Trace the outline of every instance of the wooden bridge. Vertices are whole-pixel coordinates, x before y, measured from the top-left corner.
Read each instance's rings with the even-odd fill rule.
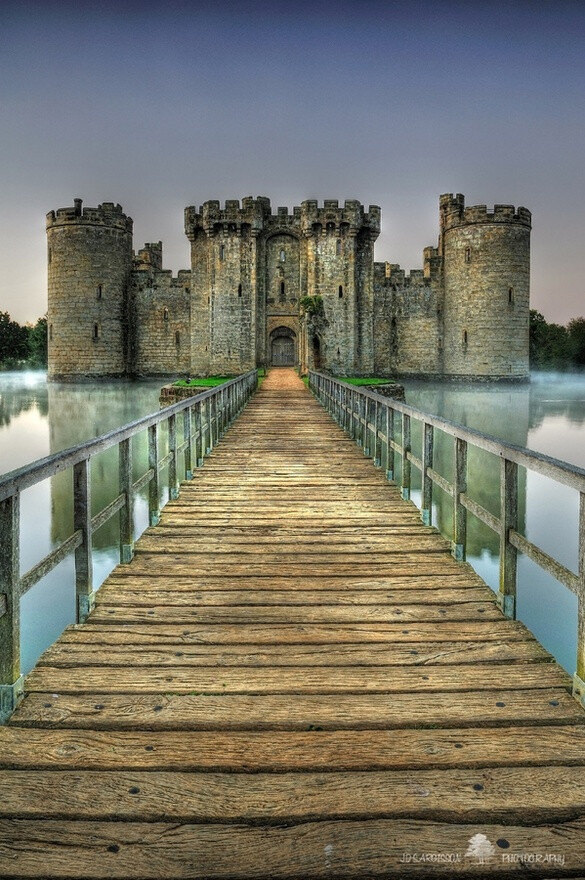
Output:
[[[492,592],[466,563],[454,561],[449,543],[427,525],[318,404],[291,370],[273,370],[205,464],[138,542],[132,563],[116,568],[97,595],[96,606],[85,623],[69,627],[26,679],[26,696],[0,734],[0,878],[22,878],[337,878],[585,876],[585,713],[570,693],[571,681],[521,623],[505,618]]]

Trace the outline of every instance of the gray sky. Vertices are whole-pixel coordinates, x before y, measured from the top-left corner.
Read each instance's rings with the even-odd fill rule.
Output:
[[[117,2],[3,0],[0,9],[0,308],[20,322],[33,321],[46,311],[46,269],[45,214],[81,197],[89,207],[105,201],[119,202],[134,221],[134,247],[162,239],[166,268],[189,268],[188,244],[183,232],[183,207],[208,200],[267,195],[274,207],[298,205],[305,198],[353,198],[382,207],[382,233],[376,245],[376,259],[400,263],[406,269],[422,267],[422,247],[437,242],[439,193],[463,192],[469,205],[503,203],[527,206],[533,213],[532,254],[532,305],[550,321],[564,322],[585,313],[585,293],[580,262],[585,226],[585,3],[580,0],[517,0],[377,2],[373,0],[305,0]]]

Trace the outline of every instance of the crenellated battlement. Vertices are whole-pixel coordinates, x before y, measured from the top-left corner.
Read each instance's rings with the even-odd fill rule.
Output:
[[[418,288],[431,280],[423,269],[412,269],[408,273],[398,264],[388,262],[378,263],[374,264],[375,275],[377,283],[396,291],[413,287]]]
[[[506,223],[531,227],[531,212],[523,206],[516,209],[513,205],[496,204],[491,212],[486,205],[481,205],[465,207],[465,198],[461,193],[457,194],[444,194],[440,196],[440,221],[441,231],[462,226],[482,223],[489,224],[502,224]]]
[[[247,228],[254,234],[279,228],[294,229],[306,235],[310,235],[318,231],[350,232],[354,234],[366,227],[374,237],[380,233],[381,213],[379,206],[369,206],[368,213],[358,200],[346,200],[341,208],[337,200],[324,200],[321,208],[316,200],[306,200],[291,210],[280,205],[273,214],[269,198],[263,197],[245,197],[240,204],[239,200],[226,200],[224,207],[216,200],[207,201],[198,209],[194,206],[185,208],[185,232],[191,241],[199,230],[211,235],[221,230],[241,234],[243,226]]]
[[[223,210],[218,200],[208,200],[197,210],[196,206],[190,206],[186,208],[184,213],[185,225],[185,234],[192,240],[200,230],[212,235],[220,226],[240,234],[244,225],[257,234],[263,229],[266,218],[271,216],[270,200],[266,197],[259,196],[255,200],[252,196],[243,198],[241,205],[239,200],[226,200]]]
[[[133,253],[133,266],[134,270],[141,271],[145,270],[148,271],[153,270],[158,271],[162,270],[163,259],[162,252],[162,241],[154,243],[146,243],[137,253]]]
[[[310,234],[317,225],[324,231],[328,229],[339,234],[344,228],[354,234],[366,227],[375,238],[379,234],[381,226],[381,209],[374,205],[370,205],[367,213],[362,204],[356,200],[345,200],[343,207],[339,207],[338,200],[324,200],[322,209],[319,206],[317,200],[306,200],[301,203],[301,224],[304,234]]]
[[[82,199],[75,198],[73,207],[60,208],[55,211],[50,211],[46,216],[46,225],[47,229],[63,226],[87,225],[114,228],[126,232],[132,233],[133,225],[132,219],[125,214],[120,204],[105,202],[101,204],[96,208],[88,207],[83,208]]]

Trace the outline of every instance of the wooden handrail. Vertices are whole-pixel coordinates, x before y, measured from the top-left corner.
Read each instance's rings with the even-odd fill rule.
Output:
[[[257,387],[258,375],[256,369],[214,388],[207,390],[76,446],[53,454],[0,477],[0,724],[9,717],[22,695],[22,679],[20,667],[20,598],[71,553],[75,556],[76,620],[83,622],[95,604],[95,587],[92,580],[92,535],[119,511],[120,517],[120,561],[127,564],[133,557],[136,529],[133,500],[139,489],[149,486],[149,525],[156,525],[160,517],[159,503],[161,474],[168,463],[168,489],[170,499],[178,497],[180,482],[192,478],[194,468],[199,467],[228,426],[240,412]],[[73,471],[73,532],[27,572],[20,573],[19,551],[20,539],[20,495],[23,490],[66,470]],[[91,458],[112,447],[119,447],[119,494],[96,514],[91,515]],[[148,432],[148,469],[137,480],[133,481],[131,439],[144,431]],[[169,453],[160,457],[158,437],[160,425],[168,425]],[[182,420],[182,440],[178,437],[177,416]]]
[[[585,707],[585,470],[581,468],[532,450],[502,441],[495,437],[424,412],[397,400],[387,398],[365,387],[357,387],[331,376],[311,370],[309,374],[309,387],[324,407],[377,464],[385,468],[388,479],[395,480],[395,455],[401,459],[401,494],[409,500],[411,492],[411,467],[415,467],[421,474],[421,519],[430,525],[433,487],[438,486],[452,499],[452,529],[450,537],[454,558],[465,560],[467,546],[467,511],[471,513],[499,536],[499,580],[498,605],[509,618],[516,618],[517,556],[518,550],[578,596],[578,635],[573,694]],[[519,466],[579,492],[578,572],[572,571],[518,532]],[[486,451],[500,460],[500,511],[497,517],[468,495],[467,460],[470,446]],[[453,438],[453,478],[449,479],[438,472],[432,459],[437,431]],[[411,451],[411,424],[414,420],[422,426],[422,458],[417,458]],[[399,418],[402,438],[396,439]]]

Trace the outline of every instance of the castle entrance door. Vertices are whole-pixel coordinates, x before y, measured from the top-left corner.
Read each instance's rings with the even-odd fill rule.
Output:
[[[296,333],[289,327],[283,326],[279,326],[270,333],[269,340],[270,366],[295,366],[297,362],[296,341]]]
[[[295,366],[295,352],[294,339],[290,336],[276,336],[272,339],[271,348],[271,366]]]

